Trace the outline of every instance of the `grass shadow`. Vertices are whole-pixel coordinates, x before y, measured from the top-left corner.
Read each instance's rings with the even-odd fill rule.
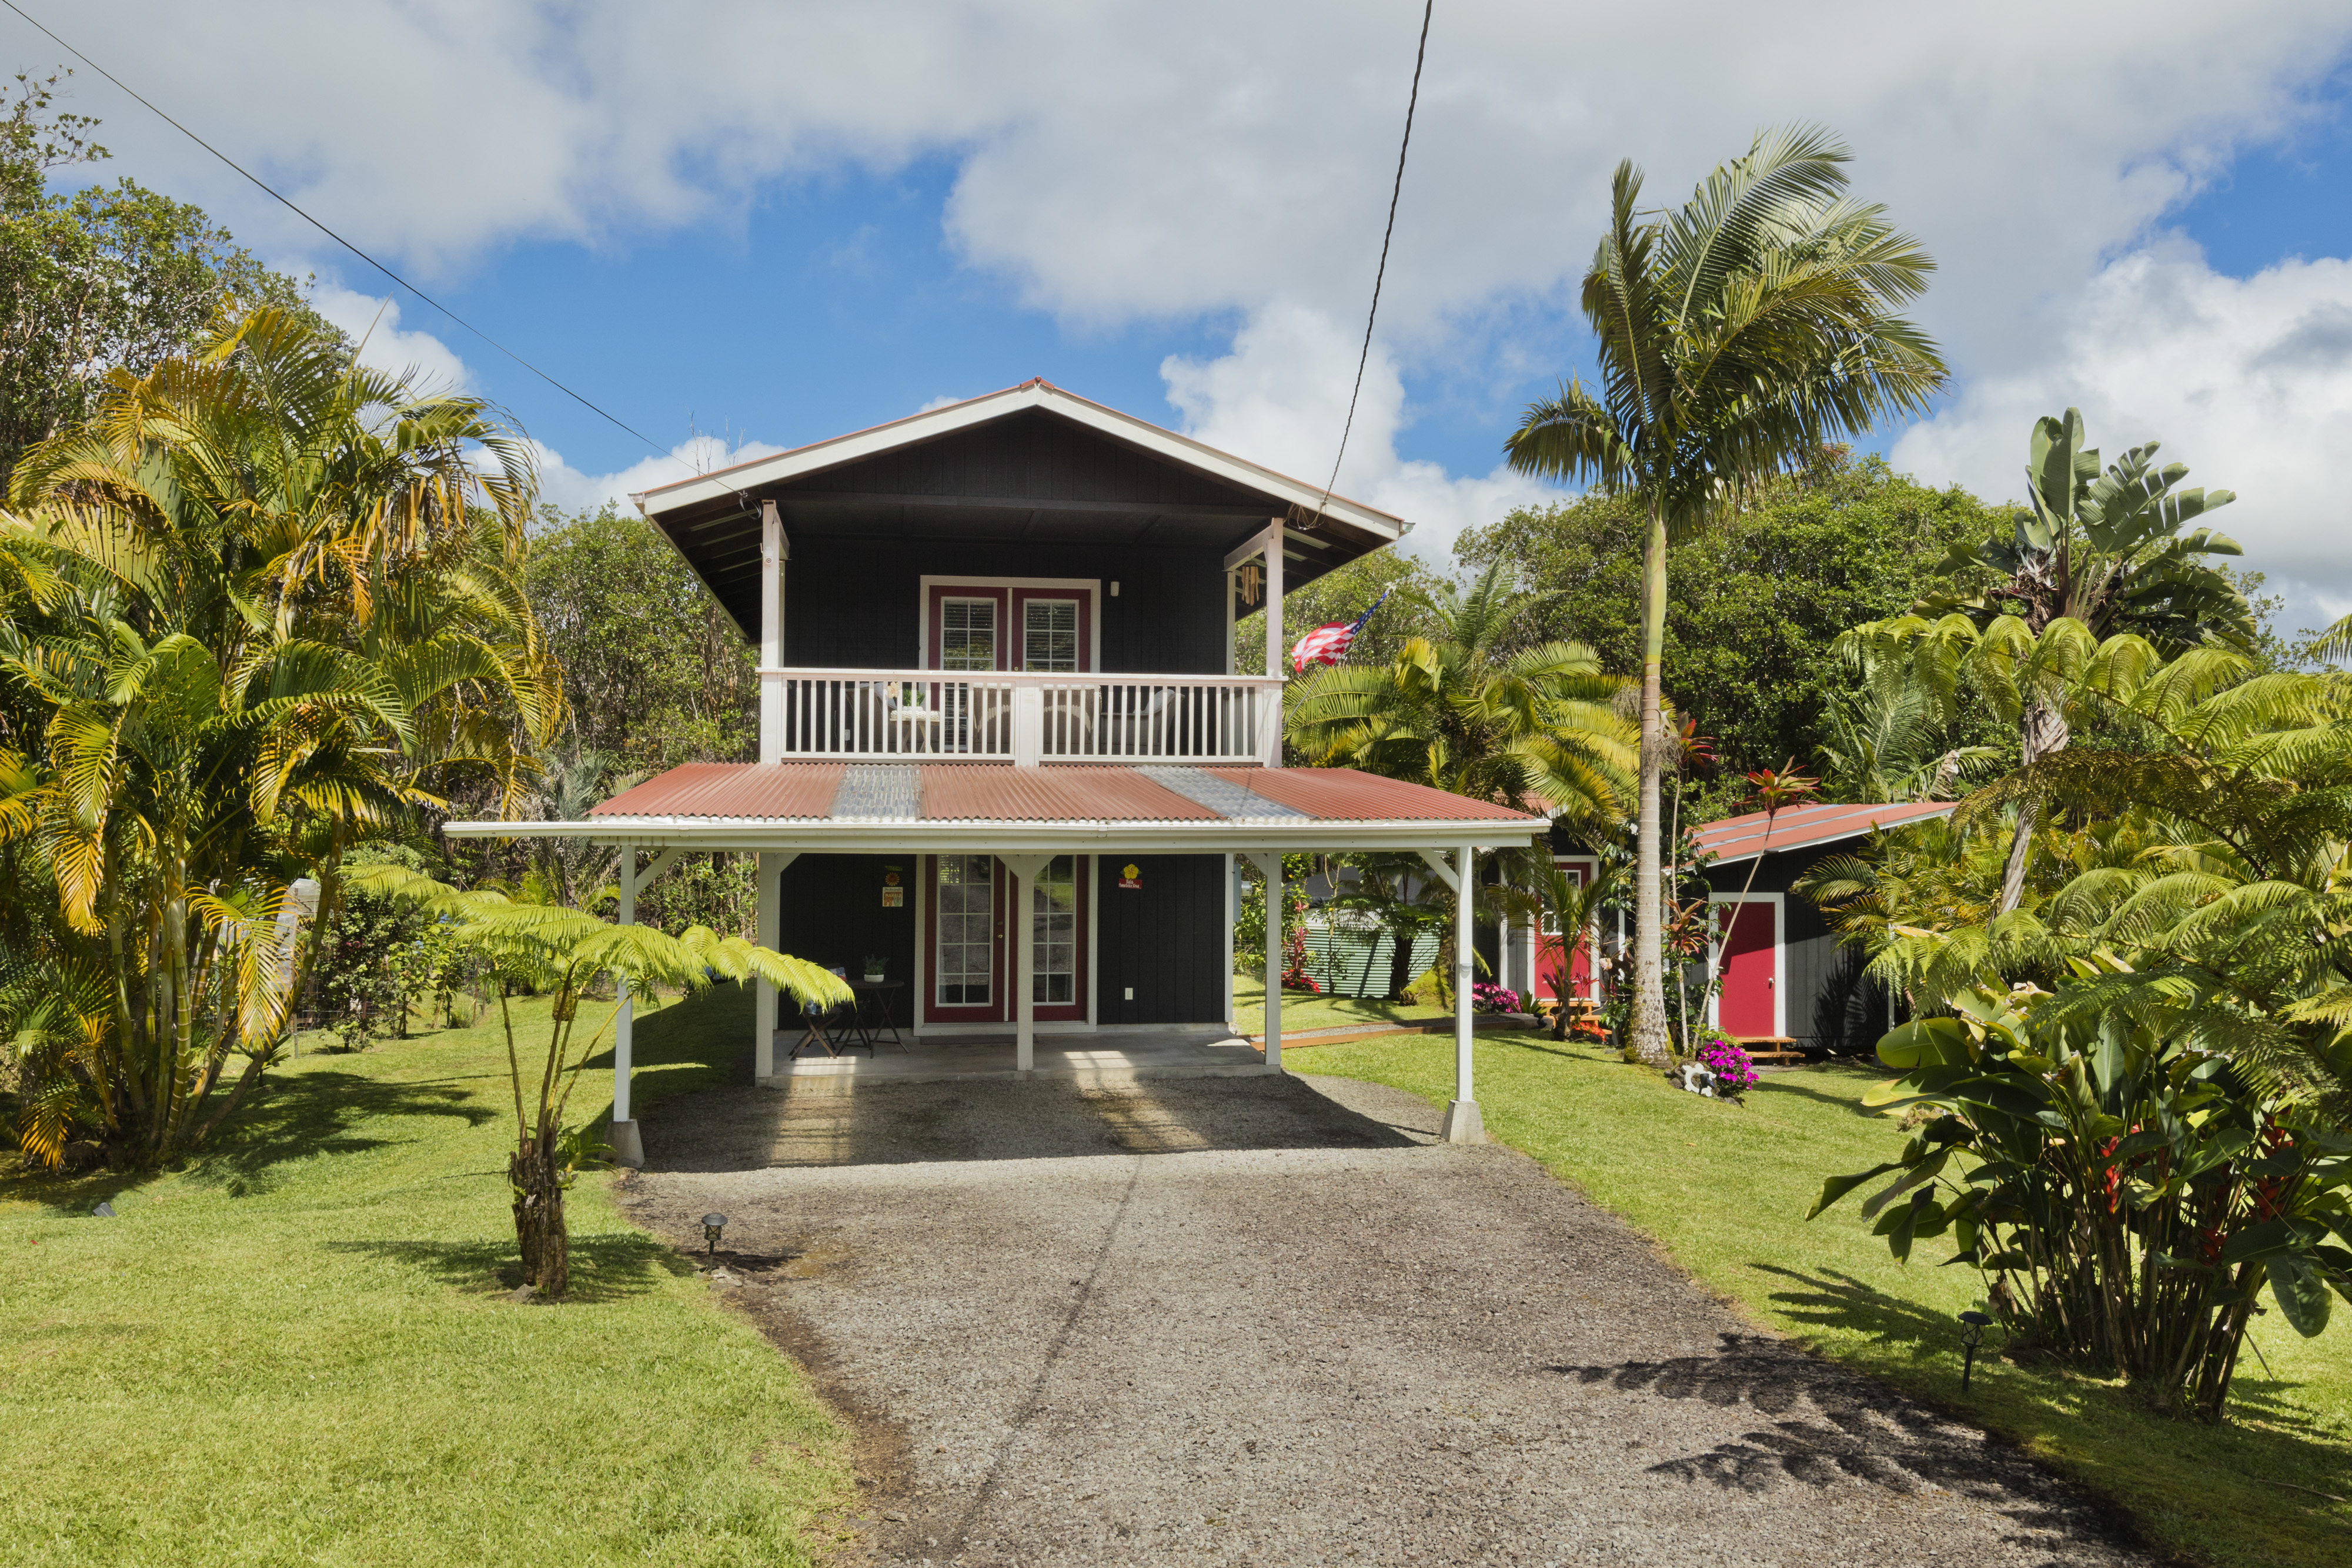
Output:
[[[362,1124],[393,1122],[410,1117],[457,1117],[472,1127],[498,1118],[499,1111],[467,1089],[445,1082],[388,1082],[345,1071],[323,1069],[265,1080],[263,1090],[231,1119],[221,1142],[194,1161],[190,1171],[197,1179],[224,1188],[231,1197],[251,1196],[274,1186],[273,1167],[313,1155],[359,1153],[406,1141],[397,1136],[357,1131]]]
[[[647,1234],[629,1230],[572,1237],[572,1281],[566,1302],[591,1305],[645,1294],[666,1279],[692,1275],[695,1268],[674,1249]],[[394,1239],[329,1242],[326,1250],[362,1254],[405,1266],[455,1291],[476,1295],[511,1291],[522,1283],[521,1265],[513,1240],[452,1242]]]
[[[1880,1343],[1911,1344],[1919,1358],[1946,1353],[1956,1345],[1961,1327],[1954,1317],[1932,1311],[1837,1270],[1825,1270],[1811,1274],[1777,1264],[1757,1261],[1748,1266],[1808,1289],[1773,1291],[1769,1298],[1795,1322],[1863,1334]]]

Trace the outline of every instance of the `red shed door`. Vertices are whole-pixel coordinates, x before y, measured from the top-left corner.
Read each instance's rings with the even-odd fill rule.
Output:
[[[1590,999],[1595,996],[1595,957],[1591,929],[1576,934],[1572,944],[1559,929],[1556,914],[1547,909],[1538,932],[1533,990],[1538,998],[1557,1001],[1572,998]],[[1580,888],[1593,881],[1597,862],[1559,860],[1555,862],[1565,875]]]
[[[1725,1034],[1742,1039],[1778,1037],[1776,998],[1777,989],[1778,909],[1770,902],[1754,901],[1727,905],[1724,917],[1729,925],[1717,1010],[1717,1026]]]

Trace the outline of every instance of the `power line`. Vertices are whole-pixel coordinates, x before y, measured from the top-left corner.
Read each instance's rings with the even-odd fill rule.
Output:
[[[1426,0],[1396,173],[1359,366],[1339,445],[1318,516],[1321,516],[1331,497],[1349,435],[1366,369],[1400,197],[1424,58],[1434,0]],[[0,0],[13,5],[14,0]]]
[[[328,226],[149,100],[10,0],[0,0],[5,6],[73,56],[273,199],[420,300],[521,367],[640,442],[659,457],[670,455],[650,439],[478,329]]]

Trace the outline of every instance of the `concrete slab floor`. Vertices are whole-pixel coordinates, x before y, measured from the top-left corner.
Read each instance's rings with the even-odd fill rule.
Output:
[[[626,1189],[636,1219],[698,1252],[701,1212],[726,1211],[727,1298],[807,1365],[861,1436],[856,1562],[917,1564],[1436,1563],[2103,1565],[2150,1563],[2089,1502],[2013,1451],[1753,1329],[1663,1260],[1648,1242],[1511,1150],[1436,1144],[1438,1113],[1417,1098],[1347,1080],[1265,1078],[1158,1081],[1109,1091],[1045,1082],[861,1086],[848,1093],[718,1092],[667,1103],[645,1118],[650,1168]]]

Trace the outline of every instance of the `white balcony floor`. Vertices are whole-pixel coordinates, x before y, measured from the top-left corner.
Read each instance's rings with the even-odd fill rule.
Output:
[[[1267,1071],[1261,1050],[1220,1027],[1172,1026],[1166,1030],[1108,1034],[1040,1034],[1035,1038],[1034,1076],[1107,1085],[1145,1078],[1258,1075]],[[861,1044],[833,1059],[814,1044],[795,1059],[785,1060],[799,1030],[777,1032],[774,1075],[759,1081],[762,1086],[797,1090],[879,1082],[906,1082],[1016,1078],[1015,1044],[1012,1030],[993,1029],[967,1034],[915,1036],[903,1030],[904,1047],[882,1040],[870,1052]]]

